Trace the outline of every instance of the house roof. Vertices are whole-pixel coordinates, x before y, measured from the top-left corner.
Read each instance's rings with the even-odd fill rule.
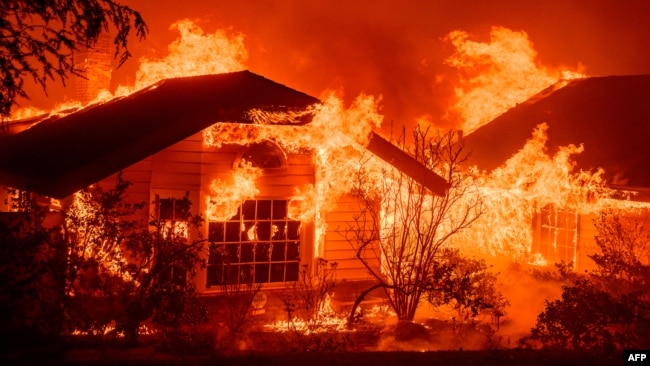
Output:
[[[302,111],[320,100],[247,71],[231,73],[167,79],[128,96],[89,106],[65,115],[56,115],[9,122],[15,126],[6,130],[14,132],[0,137],[0,184],[58,198],[64,197],[158,152],[216,123],[223,122],[254,123],[248,112],[253,109],[279,111]],[[430,189],[437,194],[444,194],[447,188],[446,181],[373,132],[368,149]],[[303,124],[309,122],[311,114],[304,114],[296,120],[273,120],[274,124]]]
[[[465,137],[466,148],[471,152],[470,163],[488,172],[499,166],[524,146],[536,125],[544,122],[548,124],[547,153],[554,154],[560,146],[584,144],[584,152],[574,156],[578,169],[587,170],[604,169],[607,182],[612,185],[645,188],[650,188],[650,100],[650,75],[626,76],[595,77],[571,81],[562,88],[552,87],[525,102],[518,105]]]
[[[63,116],[45,116],[32,127],[14,135],[0,136],[0,184],[31,191],[53,197],[64,197],[151,155],[218,122],[251,123],[246,113],[253,108],[280,111],[303,109],[320,100],[247,71],[231,73],[167,79],[128,96],[114,99],[105,103],[96,104]],[[303,120],[296,123],[308,122]]]

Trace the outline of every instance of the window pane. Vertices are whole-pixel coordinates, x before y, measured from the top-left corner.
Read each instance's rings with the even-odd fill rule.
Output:
[[[243,243],[242,245],[241,243],[241,254],[240,259],[241,263],[249,263],[254,261],[254,244],[247,243]]]
[[[223,242],[224,240],[224,223],[222,222],[210,222],[209,225],[209,236],[208,234],[209,241],[214,242]]]
[[[239,261],[239,244],[229,244],[225,245],[225,254],[223,258],[224,263],[238,263]]]
[[[299,239],[300,235],[300,222],[296,221],[289,221],[287,225],[287,238],[288,240],[292,240]]]
[[[287,246],[287,255],[286,259],[289,261],[295,260],[299,260],[300,255],[299,250],[299,242],[289,242]]]
[[[255,218],[255,205],[256,201],[252,200],[248,200],[246,201],[245,201],[241,208],[241,211],[243,215],[243,220],[254,220]]]
[[[295,262],[291,263],[287,263],[286,268],[286,274],[285,281],[296,281],[298,280],[299,268],[299,263]]]
[[[207,285],[208,287],[216,285],[219,285],[221,282],[221,271],[222,267],[217,265],[208,265],[207,268]]]
[[[285,259],[285,244],[283,243],[273,243],[272,254],[272,261],[284,261]]]
[[[162,220],[173,220],[174,218],[173,199],[169,198],[167,199],[161,199],[159,200],[160,208],[159,218]]]
[[[258,202],[257,210],[258,208],[256,219],[259,220],[270,220],[271,218],[271,202],[273,201],[267,200],[261,200],[256,202]]]
[[[268,243],[257,243],[255,249],[255,262],[268,262],[270,257],[270,244]]]
[[[255,267],[255,282],[258,283],[268,283],[269,281],[269,264],[256,264]]]
[[[258,240],[262,240],[267,241],[271,239],[271,223],[267,221],[263,221],[265,222],[258,222]]]
[[[239,266],[237,265],[226,265],[223,269],[224,276],[223,277],[223,284],[236,284],[238,283],[239,275]]]
[[[274,201],[273,202],[273,213],[272,218],[275,220],[282,220],[286,219],[287,213],[287,201],[276,200]]]
[[[272,264],[271,265],[271,277],[270,281],[273,282],[284,282],[285,272],[284,274],[285,269],[285,265],[282,263],[274,263]]]
[[[240,227],[241,227],[239,222],[226,222],[226,241],[229,242],[239,242],[240,240]]]

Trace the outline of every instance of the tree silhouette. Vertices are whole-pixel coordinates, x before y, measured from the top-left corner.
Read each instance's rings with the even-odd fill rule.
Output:
[[[113,43],[118,64],[122,65],[131,55],[127,45],[129,36],[134,30],[137,37],[143,39],[149,31],[139,12],[111,0],[43,0],[39,1],[19,0],[2,0],[0,4],[0,81],[2,85],[0,92],[0,115],[8,116],[18,97],[28,98],[25,88],[25,82],[29,77],[46,91],[48,81],[54,81],[58,79],[65,84],[66,79],[72,75],[80,75],[80,70],[76,69],[73,60],[73,52],[83,47],[93,48],[102,33],[114,29]]]

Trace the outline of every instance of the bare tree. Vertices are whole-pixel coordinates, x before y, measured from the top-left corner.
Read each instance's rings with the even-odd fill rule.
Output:
[[[350,314],[349,321],[353,320],[358,305],[369,292],[382,287],[399,320],[412,321],[419,303],[424,294],[440,287],[442,280],[450,269],[444,258],[444,250],[452,236],[471,225],[483,212],[482,201],[470,177],[461,171],[461,165],[466,159],[462,142],[456,140],[456,133],[435,134],[428,129],[415,128],[413,135],[413,143],[410,149],[405,148],[405,133],[398,141],[398,145],[420,162],[446,179],[449,187],[445,196],[436,196],[428,189],[398,170],[384,167],[379,174],[370,167],[370,160],[363,161],[356,177],[354,192],[358,198],[360,212],[343,233],[356,252],[357,257],[377,283],[359,295]]]
[[[102,33],[108,31],[110,27],[116,28],[113,43],[115,47],[115,56],[119,61],[119,66],[132,55],[127,48],[128,38],[132,31],[141,39],[148,33],[148,29],[140,13],[113,0],[42,0],[38,1],[16,0],[2,0],[0,4],[0,77],[3,86],[0,90],[0,115],[8,115],[17,97],[28,97],[24,87],[25,79],[30,77],[46,91],[47,82],[58,78],[64,83],[70,75],[80,75],[73,62],[73,52],[83,47],[93,48]]]

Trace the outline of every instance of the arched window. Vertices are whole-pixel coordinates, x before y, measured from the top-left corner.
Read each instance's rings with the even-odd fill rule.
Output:
[[[270,141],[263,141],[263,142],[250,145],[242,154],[240,158],[252,163],[253,166],[263,169],[278,169],[283,168],[286,164],[286,160],[284,154],[280,148]]]

